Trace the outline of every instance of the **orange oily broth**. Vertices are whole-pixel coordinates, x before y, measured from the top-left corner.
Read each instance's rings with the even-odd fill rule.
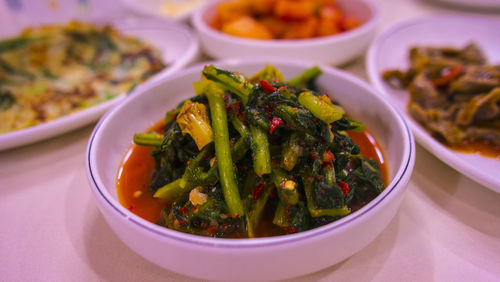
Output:
[[[167,204],[164,200],[155,198],[149,188],[152,174],[155,168],[155,163],[151,155],[153,148],[148,146],[140,146],[135,144],[130,147],[121,163],[117,179],[117,194],[119,202],[130,211],[144,219],[154,223],[158,222],[161,216],[161,210]],[[163,121],[154,125],[149,131],[163,132]]]
[[[149,189],[152,174],[155,166],[154,161],[150,154],[152,150],[152,147],[132,145],[126,154],[120,166],[117,182],[117,189],[118,199],[121,204],[135,214],[153,223],[157,223],[160,219],[161,215],[161,211],[168,203],[160,199],[153,198],[153,194]],[[363,156],[377,160],[379,164],[383,182],[387,187],[388,181],[388,170],[383,153],[375,139],[368,131],[364,130],[363,132],[349,132],[349,135],[360,148]],[[260,237],[277,235],[275,230],[271,231],[273,227],[271,226],[272,217],[270,217],[269,224],[262,222],[265,229],[270,228],[271,230],[264,231],[259,228]],[[150,128],[150,131],[160,131],[163,126],[163,121]],[[138,192],[141,195],[137,196]]]
[[[366,129],[361,132],[349,131],[348,134],[351,139],[360,147],[360,151],[362,156],[372,159],[376,159],[378,162],[380,170],[381,178],[385,186],[387,187],[389,180],[389,176],[388,169],[386,161],[384,154],[374,136]]]

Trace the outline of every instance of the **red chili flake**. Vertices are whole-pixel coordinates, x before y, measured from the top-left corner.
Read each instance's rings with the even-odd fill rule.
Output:
[[[235,219],[239,219],[240,217],[240,215],[238,213],[235,217]]]
[[[188,207],[184,206],[178,210],[182,213],[181,214],[185,216],[187,213],[187,208]]]
[[[436,86],[443,86],[447,85],[457,77],[462,74],[463,70],[463,68],[460,64],[451,68],[445,70],[444,72],[439,78],[432,80],[432,83]]]
[[[232,107],[230,105],[225,105],[225,110],[227,111]]]
[[[235,143],[234,139],[233,141],[232,139],[229,143],[231,148],[232,147],[233,147]]]
[[[223,96],[224,101],[226,101],[230,98],[226,95]]]
[[[284,231],[290,234],[293,233],[297,233],[298,230],[297,227],[284,227]]]
[[[133,210],[134,207],[131,205],[128,207],[129,210]]]
[[[264,185],[265,184],[261,183],[254,187],[252,194],[254,202],[255,201],[259,199],[261,195],[264,190]]]
[[[318,176],[316,179],[319,181],[321,181],[323,178],[324,177]]]
[[[338,183],[341,189],[345,195],[349,194],[350,189],[347,183],[342,181],[338,181]]]
[[[326,162],[330,162],[334,160],[334,156],[332,152],[329,150],[328,150],[323,153],[323,161]]]
[[[273,108],[269,105],[267,104],[262,107],[267,111],[271,111],[272,109]]]
[[[177,115],[177,113],[173,113],[172,115],[172,119],[175,120]]]
[[[187,161],[187,165],[189,165],[191,162],[192,161]]]
[[[289,87],[285,85],[286,86],[282,86],[278,88],[278,92],[279,90],[280,92],[286,89],[289,89]]]
[[[266,81],[262,80],[260,80],[259,83],[263,90],[267,93],[272,93],[276,91],[276,89],[270,84]]]
[[[270,123],[270,125],[269,134],[273,134],[274,131],[282,124],[283,124],[283,120],[281,118],[277,117],[273,117]]]
[[[186,224],[184,221],[179,220],[178,223],[179,221],[180,226],[182,226]]]
[[[276,189],[274,189],[270,191],[270,197],[272,198],[276,198],[277,197],[277,193]]]
[[[310,158],[313,160],[316,160],[317,156],[315,152],[311,152],[310,154]]]
[[[214,234],[216,230],[215,229],[212,223],[210,223],[209,228],[209,232],[212,234]]]

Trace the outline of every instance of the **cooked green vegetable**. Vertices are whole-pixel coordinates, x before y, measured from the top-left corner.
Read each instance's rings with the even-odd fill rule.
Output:
[[[214,129],[215,152],[217,157],[218,165],[219,179],[229,211],[233,217],[238,217],[244,215],[243,207],[233,169],[233,162],[231,157],[227,117],[223,95],[224,91],[219,88],[213,83],[207,87],[206,95],[208,99],[211,111],[212,122]]]
[[[340,106],[332,104],[328,97],[326,100],[313,94],[311,91],[304,91],[298,96],[298,100],[300,104],[310,111],[315,116],[326,123],[329,124],[342,118],[345,112]]]
[[[412,47],[409,53],[410,67],[407,71],[395,70],[385,71],[382,75],[384,80],[393,87],[400,88],[408,88],[410,95],[408,106],[408,110],[411,116],[418,122],[434,137],[445,145],[458,149],[468,149],[466,144],[482,143],[486,146],[476,146],[486,148],[490,147],[493,152],[492,157],[499,157],[500,135],[500,80],[500,65],[486,65],[487,61],[481,50],[476,44],[472,43],[460,49],[448,47]],[[476,149],[481,153],[483,149]],[[491,153],[485,152],[489,157]]]
[[[291,81],[286,82],[280,71],[273,66],[267,66],[248,79],[242,75],[207,65],[203,70],[203,80],[194,83],[196,96],[179,104],[178,108],[167,113],[165,119],[165,134],[149,133],[139,133],[134,136],[134,143],[154,147],[152,154],[156,164],[151,186],[154,196],[169,201],[164,210],[162,224],[170,228],[195,234],[219,237],[253,237],[262,236],[263,222],[273,223],[279,234],[300,232],[331,222],[348,214],[378,195],[384,189],[377,161],[366,159],[359,155],[360,149],[347,135],[345,131],[363,128],[362,123],[344,117],[343,109],[315,91],[303,88],[312,83],[322,71],[315,66]],[[199,125],[201,119],[192,117],[185,120],[186,104],[210,113],[203,120],[204,128],[211,128],[213,134],[197,133],[192,129]],[[213,141],[199,147],[198,135],[213,136]],[[190,134],[183,134],[184,128],[191,128]]]
[[[206,145],[213,141],[213,134],[212,129],[210,125],[205,105],[200,103],[193,102],[190,100],[184,101],[184,103],[176,117],[176,121],[180,128],[183,134],[190,134],[195,141],[197,145],[200,150]]]

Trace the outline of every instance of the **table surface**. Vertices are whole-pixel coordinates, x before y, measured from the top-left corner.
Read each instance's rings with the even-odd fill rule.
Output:
[[[99,211],[88,184],[85,172],[85,151],[88,139],[95,123],[57,137],[34,144],[6,151],[0,152],[0,215],[2,226],[0,233],[0,281],[90,281],[100,280],[121,281],[153,281],[162,280],[191,281],[195,280],[163,269],[145,260],[125,246],[108,226]],[[500,281],[500,195],[461,175],[417,144],[416,164],[407,192],[397,214],[384,231],[364,249],[339,264],[309,275],[296,278],[291,281],[367,281]],[[392,25],[407,19],[438,13],[473,13],[418,0],[374,0],[382,9],[382,20],[378,33],[382,32]],[[365,79],[364,58],[360,58],[342,68]],[[499,14],[475,12],[484,17],[498,17]]]

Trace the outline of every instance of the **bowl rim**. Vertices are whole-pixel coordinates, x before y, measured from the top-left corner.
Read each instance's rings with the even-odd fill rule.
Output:
[[[239,37],[227,34],[213,28],[203,19],[205,13],[219,3],[227,1],[228,0],[217,0],[215,1],[210,1],[203,5],[192,14],[191,18],[191,22],[193,26],[198,32],[201,40],[204,36],[209,36],[223,42],[235,44],[244,44],[254,48],[300,48],[313,45],[317,45],[332,44],[349,40],[356,37],[361,36],[373,30],[375,30],[381,18],[381,13],[379,8],[373,1],[367,0],[353,0],[365,6],[370,10],[371,17],[360,26],[356,28],[333,35],[318,37],[303,39],[265,39],[267,40]]]
[[[407,187],[405,182],[411,175],[415,160],[415,145],[413,136],[404,118],[394,106],[381,95],[377,94],[377,90],[364,81],[354,75],[327,65],[317,65],[322,69],[324,74],[336,76],[355,84],[364,90],[371,93],[375,99],[379,100],[396,119],[396,124],[404,134],[403,161],[399,166],[392,180],[381,194],[357,211],[345,217],[322,226],[301,232],[279,236],[252,238],[215,238],[185,233],[154,224],[134,214],[121,205],[117,199],[108,192],[94,167],[93,160],[95,143],[101,133],[101,128],[106,124],[110,117],[119,112],[122,105],[133,102],[142,93],[168,83],[180,77],[192,74],[194,72],[199,72],[204,65],[213,64],[228,66],[246,64],[254,65],[259,64],[263,65],[271,63],[291,66],[304,69],[314,65],[313,63],[299,60],[279,59],[272,60],[257,58],[244,59],[240,58],[205,62],[194,65],[162,80],[149,84],[145,84],[138,88],[126,99],[115,106],[102,117],[94,128],[87,145],[86,156],[86,169],[88,181],[96,199],[102,203],[103,207],[108,206],[110,211],[122,219],[129,220],[138,228],[159,236],[163,240],[168,240],[210,248],[210,247],[235,249],[255,249],[272,246],[280,246],[292,243],[304,243],[304,241],[313,237],[317,238],[332,233],[339,232],[341,228],[348,226],[351,222],[360,221],[384,204],[384,199],[392,197],[396,194],[397,190],[403,190]]]

